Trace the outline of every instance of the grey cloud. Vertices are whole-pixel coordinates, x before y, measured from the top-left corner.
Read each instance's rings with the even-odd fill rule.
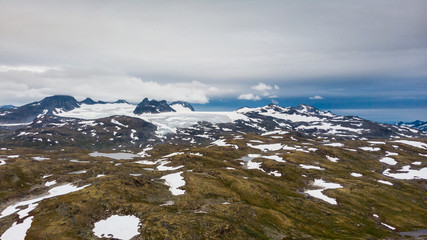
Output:
[[[25,94],[33,96],[56,92],[76,93],[78,89],[68,90],[59,86],[82,84],[81,95],[85,94],[106,97],[116,94],[136,99],[144,92],[135,92],[130,85],[124,85],[113,92],[114,81],[133,83],[128,79],[140,79],[142,83],[153,82],[154,86],[182,86],[186,84],[196,91],[183,92],[183,100],[194,94],[193,101],[204,102],[213,97],[227,95],[237,97],[253,85],[262,82],[272,86],[280,85],[279,97],[287,92],[283,86],[298,81],[313,83],[326,78],[341,78],[344,83],[348,78],[372,76],[379,78],[397,77],[406,78],[427,78],[427,17],[425,13],[427,2],[422,0],[356,1],[155,1],[2,1],[0,11],[0,66],[42,66],[63,69],[39,75],[14,71],[0,73],[0,84],[13,86],[2,91],[12,91],[14,86],[23,85]],[[299,95],[329,94],[315,89],[308,93],[300,91]],[[213,91],[207,91],[193,86],[195,80]]]

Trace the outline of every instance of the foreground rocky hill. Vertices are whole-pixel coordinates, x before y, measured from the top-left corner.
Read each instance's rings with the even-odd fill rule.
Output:
[[[19,233],[26,235],[26,239],[97,239],[103,231],[106,237],[110,229],[94,228],[104,221],[112,221],[113,226],[119,224],[112,217],[133,217],[137,219],[135,239],[377,239],[397,239],[405,232],[413,232],[427,227],[426,214],[427,143],[423,140],[330,141],[306,138],[298,134],[277,132],[265,135],[237,133],[231,133],[217,140],[199,144],[160,144],[148,146],[132,152],[113,151],[107,144],[105,150],[94,151],[82,149],[77,146],[53,150],[48,150],[38,147],[13,147],[1,148],[0,185],[1,206],[0,223],[0,233],[3,239],[11,239]],[[96,121],[108,129],[112,128],[110,118]],[[117,117],[124,124],[133,124]]]

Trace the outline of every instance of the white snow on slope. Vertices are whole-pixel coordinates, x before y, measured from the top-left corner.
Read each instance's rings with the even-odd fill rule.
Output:
[[[163,156],[163,158],[168,158],[179,155],[186,154],[183,152],[176,152]]]
[[[331,161],[333,162],[337,162],[339,159],[340,158],[333,157],[326,155],[326,158]]]
[[[105,157],[114,159],[119,160],[128,160],[139,156],[136,154],[122,152],[110,153],[106,153],[96,152],[96,151],[89,154],[89,155],[93,157]]]
[[[351,173],[351,176],[356,177],[362,177],[363,175],[359,173],[353,173],[355,172]]]
[[[175,110],[175,111],[180,113],[185,112],[192,112],[191,109],[188,108],[183,106],[184,105],[178,104],[174,104],[169,106]]]
[[[397,153],[386,151],[386,156],[398,156],[398,153]]]
[[[403,140],[397,140],[392,142],[401,143],[415,147],[427,150],[427,144],[422,142],[415,141]]]
[[[271,131],[263,133],[260,135],[262,136],[277,135],[275,134],[279,135],[283,135],[289,133],[288,131],[278,130],[273,130],[275,131]]]
[[[163,176],[161,179],[165,180],[165,184],[170,187],[169,190],[171,191],[172,195],[181,195],[185,193],[185,190],[180,189],[178,188],[185,185],[184,177],[183,179],[182,172],[183,174],[182,170],[181,172],[174,173]]]
[[[390,169],[386,169],[383,173],[383,175],[397,179],[407,180],[416,179],[427,179],[427,167],[422,168],[418,170],[411,169],[409,164],[405,166],[403,166],[402,169],[398,170],[397,169],[397,173],[390,173]]]
[[[264,152],[269,151],[276,151],[282,149],[283,147],[280,143],[270,144],[253,145],[249,143],[248,142],[247,146],[264,151]]]
[[[247,167],[247,169],[255,169],[259,170],[263,172],[265,172],[261,167],[262,162],[254,162],[251,160],[246,163]]]
[[[228,146],[232,147],[236,149],[238,149],[238,146],[233,144],[227,144],[225,141],[225,139],[220,139],[218,140],[217,140],[211,143],[211,144],[222,147],[226,147]]]
[[[260,157],[269,159],[279,162],[285,162],[287,161],[283,160],[283,158],[276,155],[271,155],[273,156],[262,156]]]
[[[333,189],[342,188],[341,184],[331,183],[326,182],[321,179],[315,179],[315,181],[312,186],[319,187],[322,189],[312,190],[306,190],[305,192],[313,197],[318,198],[327,202],[331,204],[336,205],[337,203],[335,199],[333,198],[331,198],[323,194],[323,191],[329,189]]]
[[[389,157],[384,157],[382,158],[378,161],[385,163],[389,165],[396,165],[397,163],[393,158]]]
[[[308,165],[300,164],[299,166],[304,169],[312,169],[321,170],[325,170],[325,169],[318,166]]]
[[[45,184],[46,187],[48,187],[56,184],[57,183],[56,180],[51,180],[53,181],[47,181]]]
[[[388,181],[382,180],[377,180],[377,182],[388,185],[392,185],[391,186],[394,184]]]
[[[325,146],[340,147],[344,147],[344,144],[340,143],[328,143],[323,145]]]
[[[312,129],[325,130],[327,134],[336,134],[344,132],[342,131],[346,131],[355,132],[361,134],[365,129],[356,128],[352,128],[344,127],[338,124],[339,125],[335,125],[331,123],[325,122],[319,122],[314,125],[313,123],[308,126],[300,126],[295,129],[301,130],[299,129]]]
[[[387,224],[386,224],[382,222],[380,222],[382,225],[392,230],[395,230],[396,228]]]
[[[359,149],[366,151],[380,151],[381,149],[377,147],[359,147]]]
[[[93,231],[96,236],[100,238],[109,238],[113,237],[119,239],[128,240],[135,236],[139,234],[138,231],[138,227],[140,222],[139,218],[131,215],[127,216],[112,215],[107,219],[96,222]]]
[[[294,122],[313,122],[322,121],[322,119],[314,116],[310,116],[295,114],[290,114],[277,112],[272,109],[268,109],[267,112],[260,112],[260,115],[269,116],[285,120],[288,120]]]
[[[41,157],[32,157],[34,160],[39,161],[49,160],[51,158]]]
[[[169,161],[167,161],[163,159],[159,159],[161,160],[157,160],[159,161],[157,162],[161,164],[156,167],[158,171],[173,171],[181,168],[185,166],[184,165],[180,165],[175,167],[165,166],[171,162]]]
[[[11,239],[16,240],[24,239],[27,231],[30,227],[32,222],[32,217],[28,217],[30,212],[35,209],[42,200],[66,194],[84,189],[87,185],[81,187],[77,187],[70,184],[66,184],[61,186],[55,187],[49,190],[48,195],[47,195],[13,204],[5,208],[0,214],[0,218],[3,218],[12,214],[17,213],[20,219],[26,218],[23,223],[18,224],[15,222],[0,238],[3,240]],[[22,208],[23,206],[27,206],[26,208]]]
[[[16,223],[18,222],[14,222],[12,226],[3,233],[1,237],[2,240],[24,240],[26,235],[26,233],[31,226],[33,218],[33,216],[26,218],[22,223],[18,224]]]

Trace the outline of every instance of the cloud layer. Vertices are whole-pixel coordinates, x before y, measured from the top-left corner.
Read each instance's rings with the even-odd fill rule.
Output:
[[[365,94],[362,86],[357,88],[351,87],[352,81],[368,79],[374,88],[393,85],[402,80],[409,84],[425,81],[427,74],[427,13],[427,2],[422,0],[403,1],[399,0],[382,1],[378,0],[345,1],[236,1],[100,1],[17,1],[2,1],[0,12],[0,83],[2,87],[0,99],[2,103],[20,103],[49,94],[62,94],[85,95],[97,99],[124,98],[134,101],[145,96],[149,97],[205,103],[214,98],[225,97],[241,99],[253,95],[252,99],[295,95],[308,97],[319,94],[323,96],[342,94]],[[420,90],[418,86],[402,92],[396,87],[393,95],[404,96]],[[334,88],[327,88],[323,82],[334,83]],[[306,88],[293,87],[302,83]],[[426,86],[421,86],[424,93]]]

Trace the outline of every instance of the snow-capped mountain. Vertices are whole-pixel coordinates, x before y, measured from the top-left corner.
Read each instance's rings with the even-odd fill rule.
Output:
[[[73,96],[58,95],[47,97],[40,101],[35,102],[18,107],[14,107],[10,105],[10,107],[0,108],[0,124],[24,125],[28,124],[41,115],[48,115],[64,113],[68,112],[72,110],[82,108],[81,112],[85,112],[89,105],[101,111],[105,110],[108,112],[113,111],[109,116],[116,114],[120,114],[124,111],[125,115],[133,115],[132,111],[136,114],[149,113],[194,111],[193,107],[188,103],[184,102],[173,102],[173,108],[164,100],[160,101],[152,100],[151,101],[146,98],[137,106],[129,103],[125,100],[121,99],[114,102],[96,101],[90,98],[87,98],[79,102]],[[133,110],[128,114],[130,107]]]
[[[413,129],[417,129],[423,131],[427,131],[427,121],[423,121],[417,120],[416,121],[410,122],[403,122],[401,121],[396,123],[397,126],[413,128]]]
[[[425,136],[424,132],[409,128],[401,128],[394,125],[384,124],[370,121],[354,116],[339,116],[332,113],[317,109],[312,106],[303,104],[293,107],[283,107],[272,104],[267,106],[258,108],[242,108],[236,111],[247,116],[251,119],[243,123],[261,131],[265,129],[277,128],[297,131],[306,135],[310,135],[314,137],[325,136],[334,136],[339,138],[354,139],[392,138],[421,136]]]
[[[188,143],[186,144],[202,143],[220,138],[231,133],[246,133],[264,136],[264,135],[292,133],[307,138],[318,138],[326,140],[347,140],[388,139],[426,137],[426,133],[408,127],[377,123],[353,116],[339,116],[327,111],[322,111],[311,106],[302,104],[294,107],[283,107],[273,104],[257,108],[242,108],[232,112],[214,112],[176,111],[164,101],[159,101],[144,99],[143,103],[139,104],[136,110],[134,105],[127,103],[83,104],[69,111],[60,111],[55,107],[51,114],[39,114],[33,122],[24,128],[17,131],[10,137],[21,143],[57,145],[75,146],[80,140],[82,144],[89,143],[91,139],[101,146],[109,145],[121,148],[140,146],[167,142],[177,144]],[[145,137],[135,137],[141,131],[147,131]],[[138,125],[149,126],[150,131],[142,129]],[[135,110],[142,113],[136,115]],[[61,136],[66,138],[60,141]]]
[[[152,113],[171,112],[175,112],[175,110],[164,100],[159,101],[153,100],[149,100],[148,98],[144,98],[142,102],[138,104],[134,111],[132,112],[135,114]]]
[[[0,116],[0,123],[25,123],[33,121],[36,117],[42,114],[51,114],[55,112],[65,111],[69,111],[79,107],[80,106],[78,102],[74,97],[62,95],[54,95],[56,96],[47,97],[40,101],[35,102],[19,107],[7,110],[2,112]]]
[[[50,125],[53,118],[47,118],[43,116],[56,116],[59,126],[67,128],[69,119],[94,120],[119,115],[129,118],[138,118],[155,125],[157,137],[168,138],[168,135],[174,135],[176,138],[194,140],[184,136],[202,135],[214,138],[228,131],[261,134],[277,131],[294,131],[307,137],[344,139],[365,139],[386,138],[391,139],[400,138],[427,137],[426,133],[404,125],[400,126],[379,123],[370,121],[354,116],[341,116],[325,111],[319,110],[312,106],[303,104],[293,107],[283,107],[272,104],[263,107],[253,108],[244,107],[232,112],[195,112],[189,103],[181,102],[174,102],[169,105],[165,100],[160,101],[144,99],[137,107],[122,100],[110,103],[100,101],[96,102],[89,98],[79,103],[72,96],[52,96],[36,102],[5,111],[0,113],[0,123],[31,123],[28,128],[46,126]],[[109,137],[115,139],[115,134]]]

